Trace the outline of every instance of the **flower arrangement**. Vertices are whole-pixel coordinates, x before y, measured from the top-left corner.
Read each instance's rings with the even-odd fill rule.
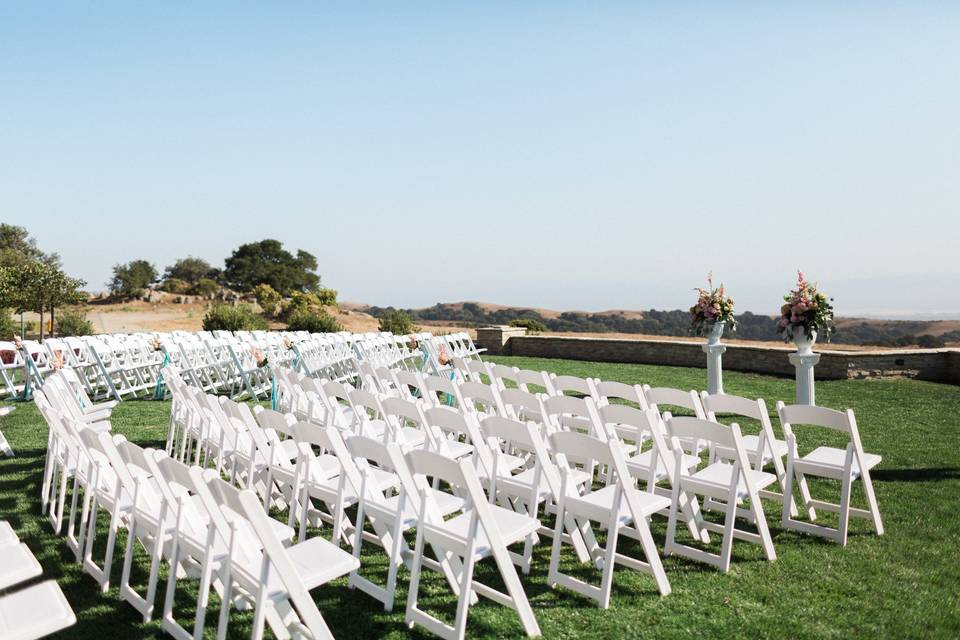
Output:
[[[451,363],[452,359],[449,354],[446,345],[441,345],[439,348],[438,359],[438,363],[442,366],[446,366]]]
[[[158,337],[154,337],[149,343],[153,350],[153,351],[158,352],[162,350],[162,345]]]
[[[254,347],[251,352],[251,353],[258,368],[262,368],[267,366],[269,362],[268,358],[264,352],[259,348]]]
[[[64,363],[64,358],[62,350],[54,350],[53,354],[54,356],[52,364],[52,368],[56,371],[62,370]]]
[[[293,350],[294,346],[293,342],[289,337],[285,337],[283,341],[283,345],[285,349],[289,350]]]
[[[798,271],[797,288],[784,296],[785,303],[781,308],[781,313],[777,326],[777,333],[783,334],[785,341],[793,340],[798,331],[802,331],[802,335],[811,340],[820,335],[828,342],[834,330],[833,321],[834,316],[832,304],[832,300],[818,290],[816,285],[807,282],[802,271]]]
[[[712,286],[712,271],[707,278],[708,288],[695,288],[699,295],[696,304],[690,308],[691,322],[694,333],[701,336],[709,333],[715,323],[724,321],[731,330],[736,330],[736,321],[734,313],[734,300],[725,294],[725,289],[722,282],[718,289]]]

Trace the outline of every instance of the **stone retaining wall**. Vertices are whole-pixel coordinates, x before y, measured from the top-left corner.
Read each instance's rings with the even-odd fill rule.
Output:
[[[526,329],[511,327],[490,327],[477,330],[477,345],[486,348],[492,354],[691,367],[706,368],[706,357],[702,349],[703,341],[684,340],[662,341],[634,339],[617,339],[539,335],[526,335]],[[816,368],[817,379],[849,379],[901,377],[960,384],[960,349],[937,349],[850,351],[816,350],[822,356]],[[788,354],[794,350],[786,347],[739,345],[728,345],[723,357],[723,369],[793,377],[794,369],[788,360]]]

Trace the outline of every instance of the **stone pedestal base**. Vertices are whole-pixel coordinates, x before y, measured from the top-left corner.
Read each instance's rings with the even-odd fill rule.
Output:
[[[708,383],[707,390],[710,395],[723,394],[722,371],[722,355],[726,350],[726,346],[721,344],[708,344],[701,345],[703,350],[707,355],[707,365]]]
[[[820,361],[820,354],[812,353],[807,354],[791,353],[789,359],[796,369],[796,403],[806,405],[815,405],[815,395],[814,366]]]

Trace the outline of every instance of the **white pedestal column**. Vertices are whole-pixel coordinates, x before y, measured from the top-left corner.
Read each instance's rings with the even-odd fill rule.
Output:
[[[814,366],[820,361],[820,354],[812,353],[803,354],[796,352],[789,354],[789,361],[795,366],[796,372],[796,403],[806,405],[815,405],[815,397]]]
[[[726,351],[726,346],[722,344],[710,344],[708,343],[701,346],[707,357],[707,363],[708,383],[707,390],[710,395],[723,394],[722,371],[722,354]]]

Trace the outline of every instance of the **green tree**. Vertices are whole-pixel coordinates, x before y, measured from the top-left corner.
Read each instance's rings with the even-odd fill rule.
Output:
[[[416,332],[418,329],[413,323],[409,315],[402,310],[392,309],[388,309],[379,320],[379,330],[383,332],[390,332],[396,335],[405,335]]]
[[[28,232],[24,227],[0,223],[0,267],[16,267],[28,262],[38,261],[43,262],[55,267],[60,267],[60,258],[56,253],[46,254],[38,248],[35,240],[29,236]]]
[[[153,265],[145,260],[135,260],[123,265],[118,264],[113,267],[113,277],[107,284],[112,294],[122,298],[133,298],[142,296],[144,291],[157,277],[157,272]]]
[[[43,340],[45,327],[44,322],[45,312],[49,311],[52,324],[56,307],[67,305],[75,305],[86,301],[88,295],[80,289],[86,284],[83,280],[71,278],[58,268],[48,262],[35,261],[12,267],[0,267],[0,306],[13,307],[16,312],[30,311],[37,312],[40,316],[40,339]]]
[[[295,291],[315,291],[320,285],[320,277],[316,274],[317,260],[313,255],[303,250],[298,250],[295,256],[285,249],[280,241],[269,239],[258,242],[245,244],[237,248],[225,262],[224,280],[229,287],[246,292],[253,291],[257,285],[265,283],[286,297]]]
[[[202,279],[206,279],[217,280],[220,275],[220,271],[212,266],[205,260],[191,256],[177,260],[173,265],[165,267],[164,280],[175,278],[193,284],[197,283]]]
[[[10,340],[13,335],[18,334],[18,326],[12,316],[9,308],[0,308],[0,340]]]

